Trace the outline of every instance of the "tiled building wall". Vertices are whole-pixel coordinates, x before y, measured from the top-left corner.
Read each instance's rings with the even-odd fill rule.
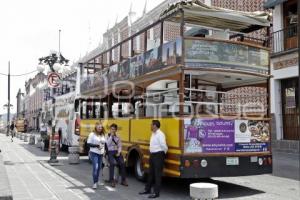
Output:
[[[225,8],[235,10],[252,12],[253,11],[263,10],[263,2],[264,4],[265,0],[211,0],[213,6]]]
[[[171,23],[166,22],[165,24],[164,22],[164,40],[166,41],[170,41],[174,40],[180,36],[180,26],[179,24]]]
[[[212,6],[220,7],[234,10],[250,12],[259,11],[263,11],[264,9],[263,7],[265,0],[211,0]],[[249,35],[250,37],[259,38],[266,34],[266,29],[261,29],[261,30],[254,32]]]
[[[252,113],[256,113],[267,114],[268,100],[267,92],[267,88],[263,87],[258,87],[252,86],[254,87],[241,87],[231,90],[226,94],[222,94],[221,100],[224,105],[221,106],[221,114],[236,114],[240,112]]]
[[[144,52],[144,47],[145,49],[144,44],[144,42],[145,34],[141,34],[139,38],[140,38],[140,45],[139,52]]]
[[[161,28],[159,23],[158,25],[156,25],[153,29],[154,39],[158,39],[159,41],[160,37],[160,30]]]
[[[122,47],[122,56],[125,58],[129,57],[129,42],[127,42],[123,44]],[[121,33],[121,41],[127,38],[128,38],[129,34],[129,30],[128,26],[124,26],[123,28],[122,26]]]
[[[119,60],[119,48],[115,48],[113,51],[113,56],[112,58],[114,62],[118,62]],[[113,45],[115,45],[120,42],[118,40],[119,34],[118,30],[116,30],[115,32],[114,30],[113,36],[114,40],[113,38],[114,42]]]

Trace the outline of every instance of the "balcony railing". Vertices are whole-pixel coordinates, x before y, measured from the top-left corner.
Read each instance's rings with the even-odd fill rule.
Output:
[[[298,40],[297,25],[293,25],[286,28],[272,33],[271,37],[272,47],[272,53],[280,53],[289,50],[298,48]]]

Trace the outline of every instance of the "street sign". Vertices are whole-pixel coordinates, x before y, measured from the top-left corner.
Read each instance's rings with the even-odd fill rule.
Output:
[[[48,83],[48,87],[55,88],[59,87],[60,85],[60,76],[59,74],[55,72],[52,72],[48,74],[48,79],[47,77]]]

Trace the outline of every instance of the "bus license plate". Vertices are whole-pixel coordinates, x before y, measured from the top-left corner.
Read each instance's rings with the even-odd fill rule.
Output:
[[[237,157],[227,157],[226,160],[226,165],[239,165],[239,158]]]

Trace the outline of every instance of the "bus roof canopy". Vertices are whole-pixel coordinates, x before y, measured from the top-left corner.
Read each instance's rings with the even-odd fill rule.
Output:
[[[170,18],[167,19],[174,22],[180,23],[181,18],[181,14],[171,15],[171,14],[181,9],[184,11],[184,19],[185,23],[192,24],[209,27],[217,28],[226,30],[227,29],[237,32],[248,33],[257,30],[261,28],[270,26],[270,20],[269,22],[270,14],[262,11],[251,12],[247,12],[237,11],[221,8],[216,7],[208,6],[204,4],[198,0],[187,0],[185,1],[181,1],[171,5],[161,14],[161,18],[166,17],[170,14]]]

